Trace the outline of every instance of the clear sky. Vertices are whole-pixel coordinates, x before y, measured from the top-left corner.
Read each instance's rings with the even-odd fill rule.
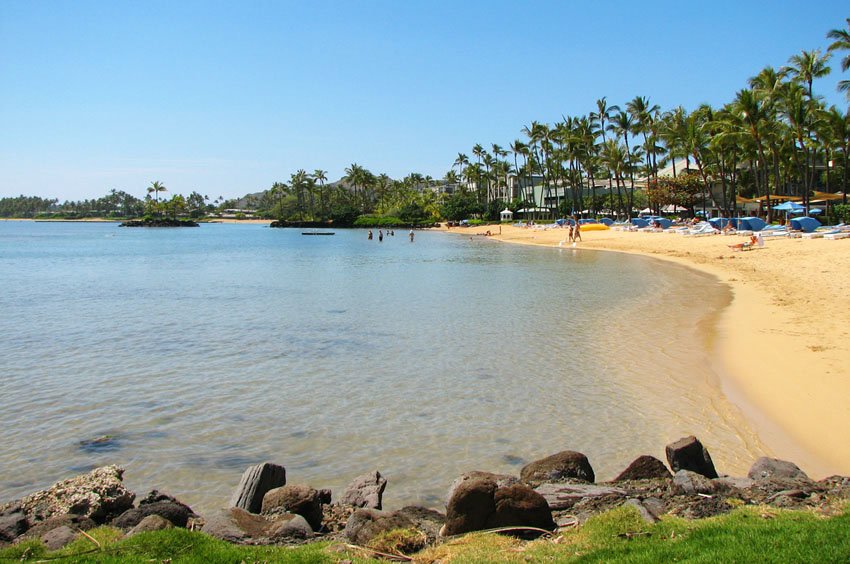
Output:
[[[642,94],[665,110],[680,104],[690,110],[704,102],[717,106],[727,103],[764,65],[782,66],[795,52],[828,46],[827,30],[845,27],[850,5],[844,1],[558,1],[260,1],[0,0],[0,196],[31,195],[72,199],[99,197],[115,187],[141,197],[152,180],[162,181],[172,193],[233,197],[265,189],[299,169],[324,169],[333,181],[352,163],[399,178],[413,171],[442,178],[460,151],[469,154],[474,143],[509,145],[532,120],[553,123],[564,115],[587,115],[601,96],[618,105]],[[835,57],[832,75],[815,83],[815,92],[843,108],[847,105],[834,86],[842,76]]]

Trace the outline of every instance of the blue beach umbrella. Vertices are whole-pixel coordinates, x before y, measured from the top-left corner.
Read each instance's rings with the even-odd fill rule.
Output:
[[[801,213],[805,210],[804,206],[792,201],[789,201],[773,207],[774,210],[783,211],[793,213]]]
[[[819,208],[811,208],[809,211],[809,215],[818,215],[823,213],[823,210]]]

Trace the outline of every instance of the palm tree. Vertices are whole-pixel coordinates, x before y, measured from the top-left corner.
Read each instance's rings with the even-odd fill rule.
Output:
[[[153,181],[147,189],[147,193],[155,193],[155,200],[158,204],[158,196],[159,192],[163,192],[167,191],[166,187],[159,181]]]
[[[290,184],[291,188],[295,191],[299,212],[300,220],[304,222],[305,192],[309,192],[309,183],[310,179],[305,170],[300,169],[291,175]]]
[[[517,160],[517,155],[523,154],[526,159],[527,164],[527,152],[528,148],[526,144],[517,139],[510,144],[511,151],[513,152],[515,164],[515,171],[518,185],[521,191],[517,195],[522,199],[524,199],[524,186],[521,180],[520,171]]]
[[[591,122],[598,126],[598,129],[602,136],[602,144],[604,145],[607,141],[607,130],[606,121],[610,121],[611,115],[615,112],[619,112],[618,105],[608,106],[606,96],[596,100],[597,111],[590,114]],[[611,194],[612,186],[611,170],[607,169],[609,195]]]
[[[463,170],[463,168],[469,165],[469,160],[468,156],[462,153],[458,153],[457,157],[454,162],[453,167],[456,166],[458,167],[458,173],[461,174]]]
[[[356,163],[354,163],[344,170],[346,174],[343,179],[346,182],[351,185],[353,192],[353,202],[356,207],[358,203],[358,186],[365,184],[365,169]]]
[[[850,51],[850,18],[846,18],[847,29],[832,29],[827,34],[827,38],[835,40],[828,46],[828,53],[839,50],[844,51]],[[837,87],[838,91],[845,92],[849,102],[850,100],[850,80],[840,80]],[[841,68],[845,73],[850,67],[850,52],[841,59]]]
[[[327,180],[327,172],[321,169],[315,169],[312,176],[314,180],[319,183],[319,187],[320,207],[323,218],[327,215],[325,194],[324,187],[325,183]]]
[[[813,98],[812,85],[814,78],[820,78],[828,75],[832,69],[826,65],[831,56],[829,52],[825,55],[821,55],[819,48],[812,51],[803,51],[798,55],[794,55],[789,58],[790,65],[784,68],[792,75],[801,82],[807,85],[807,91],[809,99]]]
[[[766,112],[763,103],[753,91],[748,89],[742,89],[737,94],[733,106],[734,111],[743,117],[743,124],[755,145],[758,159],[754,168],[755,175],[756,193],[759,194],[759,185],[762,184],[766,201],[769,219],[772,215],[770,207],[770,193],[767,180],[764,138],[765,132],[769,125]],[[760,169],[763,169],[762,182],[759,181]]]
[[[660,110],[659,105],[650,105],[649,99],[641,96],[637,96],[625,105],[628,112],[632,117],[634,122],[633,134],[642,134],[644,141],[644,148],[646,152],[646,174],[647,178],[652,177],[655,171],[652,160],[654,156],[654,143],[650,144],[649,135],[653,133],[654,125],[654,118]]]

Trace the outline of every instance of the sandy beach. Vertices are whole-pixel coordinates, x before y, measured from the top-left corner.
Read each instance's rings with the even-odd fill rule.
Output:
[[[601,250],[641,254],[690,266],[710,274],[731,288],[734,297],[730,306],[721,314],[716,341],[718,363],[715,368],[724,394],[744,412],[774,456],[794,461],[814,477],[850,473],[850,454],[843,429],[850,429],[850,287],[850,240],[766,238],[766,246],[747,251],[735,251],[728,246],[746,239],[736,235],[687,237],[671,233],[608,231],[583,231],[575,250]],[[555,247],[568,236],[565,229],[483,226],[448,230],[459,235],[478,236],[492,230],[492,240]]]

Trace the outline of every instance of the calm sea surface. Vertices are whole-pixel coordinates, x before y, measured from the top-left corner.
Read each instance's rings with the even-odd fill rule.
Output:
[[[154,487],[172,493],[202,512],[226,503],[245,466],[270,460],[286,466],[288,481],[339,490],[356,475],[378,468],[389,480],[384,503],[393,508],[410,502],[438,506],[454,476],[473,469],[515,473],[527,462],[567,448],[587,453],[599,479],[610,479],[640,453],[663,457],[664,445],[686,434],[697,434],[709,448],[721,472],[743,472],[763,448],[737,410],[722,397],[709,354],[715,315],[729,301],[729,293],[712,278],[677,266],[624,254],[525,247],[441,233],[417,232],[413,245],[402,231],[382,242],[367,241],[365,231],[338,231],[334,237],[304,237],[299,230],[279,230],[256,225],[204,225],[196,229],[124,229],[115,224],[0,222],[0,430],[0,501],[6,501],[97,466],[112,463],[126,467],[125,482],[141,496]],[[94,447],[83,442],[106,434],[114,441]]]

